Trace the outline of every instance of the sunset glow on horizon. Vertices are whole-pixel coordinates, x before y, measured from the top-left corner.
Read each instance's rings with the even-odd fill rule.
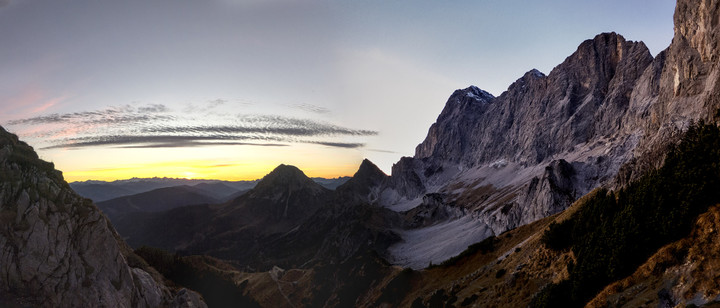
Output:
[[[124,168],[118,168],[87,170],[78,170],[63,173],[65,180],[71,182],[92,180],[105,181],[125,180],[135,178],[150,178],[159,177],[197,180],[251,181],[261,179],[281,164],[271,165],[254,164],[250,166],[226,166],[220,167],[208,165],[211,163],[190,165],[185,162],[169,162],[161,165],[141,165]],[[351,165],[329,168],[325,166],[314,167],[301,165],[294,165],[303,171],[308,177],[335,178],[353,175],[359,166]]]
[[[297,166],[309,177],[335,178],[354,175],[363,158],[349,153],[331,153],[331,156],[319,161],[314,161],[313,146],[304,146],[286,147],[279,149],[247,151],[240,146],[230,152],[238,155],[234,157],[213,155],[212,152],[219,153],[217,148],[195,149],[189,153],[174,153],[172,149],[145,149],[145,151],[126,153],[118,150],[96,149],[96,153],[106,158],[87,163],[74,161],[71,157],[76,150],[57,150],[63,153],[51,153],[54,158],[53,162],[59,170],[71,170],[62,172],[67,182],[91,180],[113,181],[134,178],[145,178],[160,177],[235,181],[260,179],[281,164]],[[194,157],[213,157],[207,160],[192,159]]]

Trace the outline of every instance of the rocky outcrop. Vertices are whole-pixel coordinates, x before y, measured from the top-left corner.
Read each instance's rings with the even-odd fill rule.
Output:
[[[419,195],[426,191],[426,188],[422,177],[418,174],[423,168],[422,162],[408,157],[403,157],[398,162],[393,165],[391,170],[392,176],[389,185],[401,196],[405,196],[411,198]]]
[[[416,228],[429,226],[441,221],[459,217],[466,213],[460,208],[454,207],[452,203],[446,200],[447,196],[446,194],[438,193],[430,193],[423,196],[421,204],[406,212],[403,212],[407,228]]]
[[[574,168],[564,160],[560,159],[552,162],[546,166],[542,176],[533,178],[527,188],[527,193],[523,195],[524,197],[523,203],[528,205],[532,213],[524,216],[520,224],[526,224],[564,210],[566,204],[570,204],[579,197],[574,186],[573,179],[576,174]],[[506,211],[522,212],[518,205]]]
[[[0,290],[28,300],[36,305],[50,307],[143,307],[204,305],[196,293],[189,292],[185,299],[175,298],[167,287],[141,268],[133,268],[128,265],[128,258],[136,257],[126,250],[108,221],[90,201],[75,194],[52,164],[40,160],[30,146],[18,140],[16,136],[0,129],[0,225]]]

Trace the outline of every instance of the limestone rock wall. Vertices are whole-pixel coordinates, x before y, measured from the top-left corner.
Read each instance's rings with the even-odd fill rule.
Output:
[[[89,199],[84,199],[73,192],[52,164],[40,160],[31,147],[0,128],[0,289],[15,296],[28,299],[35,304],[45,307],[133,307],[188,306],[203,307],[204,303],[195,292],[178,301],[164,284],[153,279],[149,273],[139,268],[131,268],[122,252],[119,238],[107,220]]]

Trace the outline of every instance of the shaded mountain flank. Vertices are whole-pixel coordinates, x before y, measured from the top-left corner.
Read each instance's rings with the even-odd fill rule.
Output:
[[[40,160],[32,148],[2,128],[0,133],[0,237],[0,303],[4,306],[83,307],[89,306],[122,307],[201,307],[205,305],[200,296],[193,292],[168,288],[160,275],[135,255],[119,237],[108,221],[91,201],[75,194],[63,179],[61,172],[55,170],[53,164]]]
[[[333,191],[319,185],[294,166],[281,165],[267,175],[251,190],[236,199],[221,204],[185,206],[163,212],[149,213],[131,213],[117,220],[115,224],[120,233],[134,247],[145,245],[179,252],[183,254],[202,254],[232,261],[249,269],[268,269],[275,265],[286,267],[299,267],[314,262],[340,262],[373,245],[368,239],[378,238],[381,251],[397,238],[390,229],[391,211],[368,204],[368,184],[381,184],[386,177],[375,165],[366,160],[354,177]]]
[[[210,204],[219,203],[219,200],[210,196],[211,192],[194,186],[189,186],[183,185],[156,189],[151,191],[133,195],[121,197],[96,203],[98,207],[112,222],[122,216],[132,212],[160,212],[183,206],[198,204]]]

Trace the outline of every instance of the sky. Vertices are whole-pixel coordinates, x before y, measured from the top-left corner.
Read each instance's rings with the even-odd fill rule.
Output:
[[[575,50],[581,42],[603,32],[615,31],[629,40],[645,42],[653,55],[668,47],[673,35],[672,18],[675,2],[667,0],[553,1],[493,0],[463,1],[166,0],[0,0],[0,125],[34,147],[42,159],[53,162],[68,181],[125,179],[135,177],[166,177],[238,180],[260,178],[281,163],[296,165],[309,176],[332,177],[352,175],[365,157],[388,173],[401,156],[412,156],[454,90],[475,85],[497,96],[533,67],[547,74]]]

